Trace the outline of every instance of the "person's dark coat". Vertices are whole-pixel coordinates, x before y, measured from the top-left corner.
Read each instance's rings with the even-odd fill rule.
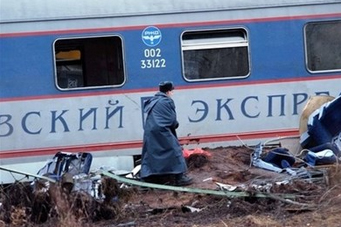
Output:
[[[186,163],[182,153],[182,148],[179,142],[175,131],[178,126],[174,103],[172,99],[162,92],[159,92],[153,97],[145,102],[144,108],[145,114],[147,114],[144,130],[143,144],[140,177],[143,178],[153,175],[177,174],[184,173],[187,169]]]

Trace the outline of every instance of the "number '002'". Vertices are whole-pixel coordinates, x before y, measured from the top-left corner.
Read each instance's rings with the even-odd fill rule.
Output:
[[[159,48],[155,49],[145,49],[144,52],[144,56],[147,58],[152,58],[156,57],[160,58],[161,56],[161,49]]]

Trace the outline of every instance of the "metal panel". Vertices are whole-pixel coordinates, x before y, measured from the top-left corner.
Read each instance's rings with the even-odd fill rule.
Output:
[[[19,1],[5,0],[1,0],[1,16],[0,21],[3,23],[7,22],[24,21],[54,20],[65,19],[109,17],[117,17],[139,15],[150,15],[171,14],[185,12],[197,12],[220,11],[244,9],[270,8],[275,7],[284,7],[306,5],[311,5],[340,3],[341,1],[337,0],[261,0],[257,1],[251,0],[232,0],[228,1],[214,0],[209,1],[203,0],[146,0],[137,2],[134,0],[103,0],[95,2],[91,0],[52,0],[48,1],[40,0],[23,0]]]

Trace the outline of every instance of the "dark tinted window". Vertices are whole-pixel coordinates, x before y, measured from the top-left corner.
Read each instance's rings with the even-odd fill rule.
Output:
[[[198,31],[185,32],[182,36],[183,71],[184,77],[188,80],[213,79],[244,78],[249,74],[249,64],[248,43],[245,30],[241,29],[234,29],[230,30]]]
[[[118,37],[97,37],[95,38],[60,39],[56,41],[54,46],[55,50],[56,79],[58,87],[62,89],[69,89],[90,87],[117,86],[124,83],[124,71],[123,66],[122,43],[121,39]]]
[[[341,21],[332,21],[328,22],[316,22],[307,24],[305,28],[306,46],[307,66],[310,71],[320,71],[341,70]]]

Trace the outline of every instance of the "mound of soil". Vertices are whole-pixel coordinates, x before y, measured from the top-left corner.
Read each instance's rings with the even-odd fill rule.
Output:
[[[102,177],[102,189],[105,196],[102,200],[95,199],[85,192],[69,192],[58,185],[50,186],[48,191],[33,191],[29,185],[19,184],[3,187],[1,193],[0,226],[112,226],[171,226],[178,227],[195,226],[199,227],[214,226],[253,226],[329,226],[340,226],[341,220],[341,169],[339,165],[325,166],[312,170],[313,176],[295,178],[286,173],[277,173],[250,166],[251,149],[243,147],[224,147],[213,149],[203,149],[211,155],[194,155],[187,159],[189,170],[187,174],[193,178],[193,184],[187,187],[198,189],[223,190],[234,190],[236,196],[226,196],[155,189],[122,184],[113,179]],[[231,188],[222,188],[221,185],[227,185]],[[260,191],[263,196],[256,196]]]

